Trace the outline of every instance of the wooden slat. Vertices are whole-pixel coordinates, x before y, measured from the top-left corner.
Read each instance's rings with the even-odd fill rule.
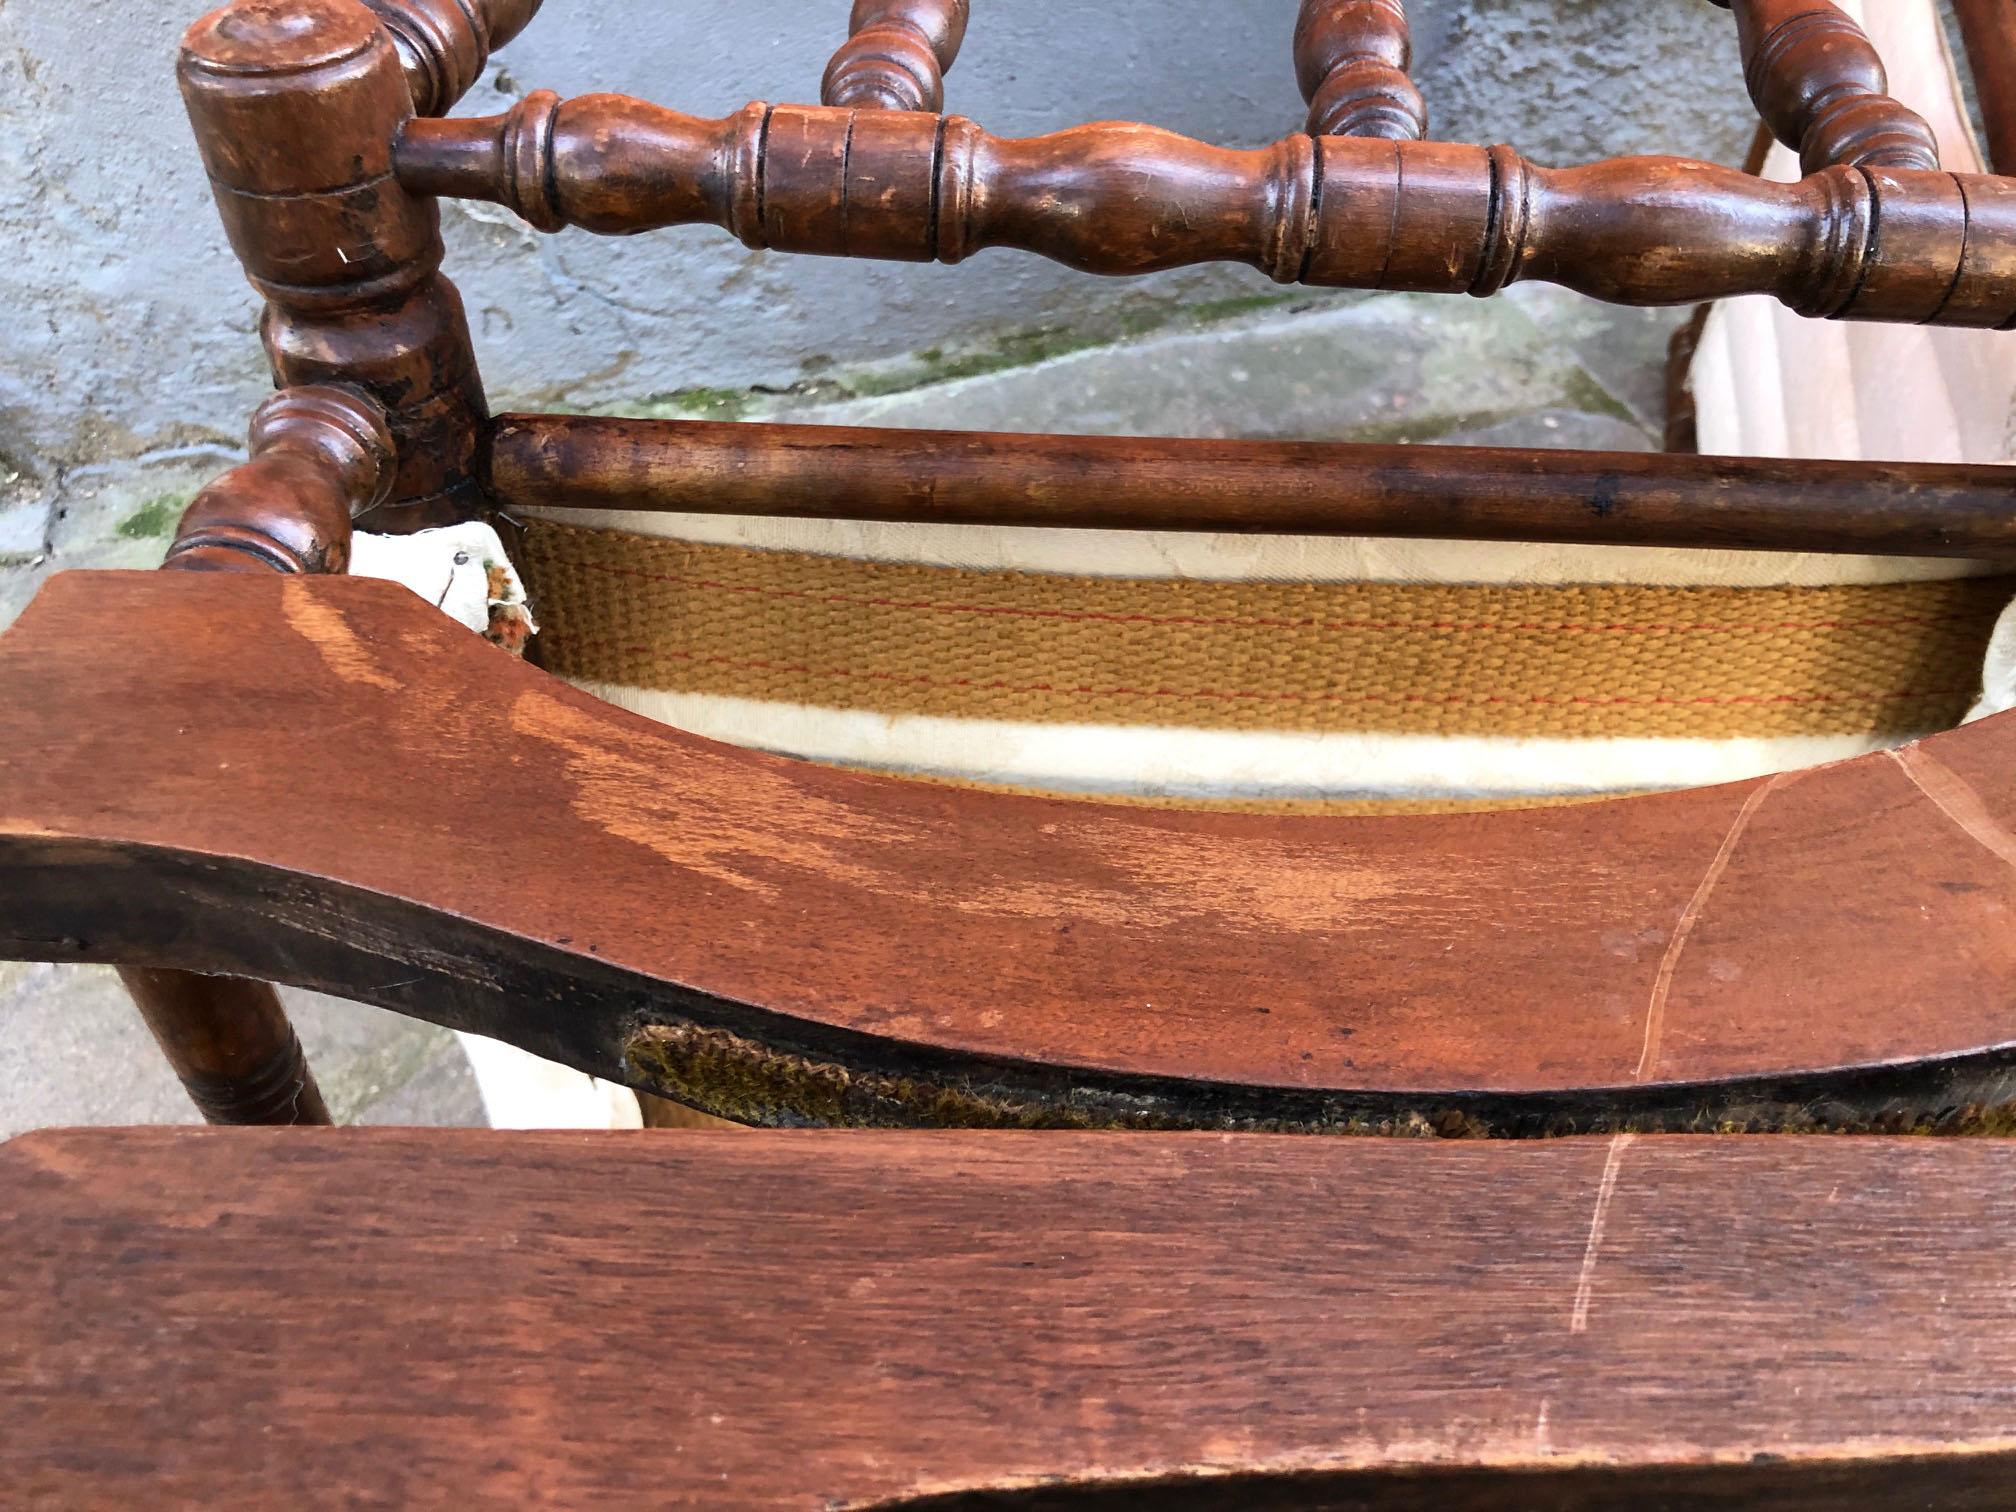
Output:
[[[2016,716],[2003,715],[1892,753],[1713,789],[1517,813],[1373,819],[1158,811],[961,790],[794,762],[693,737],[617,711],[495,650],[393,583],[252,575],[62,573],[0,642],[0,958],[98,960],[244,975],[330,990],[490,1035],[741,1120],[1336,1127],[1466,1126],[1518,1132],[1654,1126],[2002,1127],[2016,1041],[2016,797],[2009,775]]]
[[[11,1504],[50,1506],[1353,1507],[2007,1507],[2016,1496],[2015,1146],[2000,1142],[1645,1137],[1509,1144],[1193,1135],[695,1133],[506,1135],[484,1131],[128,1131],[43,1132],[0,1150],[0,1221],[9,1237],[0,1346],[0,1481]]]

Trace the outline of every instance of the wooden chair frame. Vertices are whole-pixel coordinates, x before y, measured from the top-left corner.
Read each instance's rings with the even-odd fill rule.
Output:
[[[1749,86],[1765,123],[1806,165],[1794,185],[1668,157],[1545,170],[1510,150],[1427,141],[1399,0],[1307,0],[1293,42],[1311,133],[1237,152],[1118,122],[1012,142],[938,109],[967,22],[965,0],[859,0],[817,106],[759,104],[707,121],[623,97],[533,94],[495,118],[443,117],[537,0],[237,0],[189,29],[179,77],[230,240],[267,304],[261,330],[280,391],[254,417],[250,456],[190,505],[159,577],[64,574],[0,644],[0,688],[21,733],[0,759],[0,955],[117,962],[195,1101],[216,1122],[327,1120],[277,998],[251,978],[309,985],[517,1042],[587,1070],[747,1121],[1542,1131],[1693,1127],[1999,1128],[2010,1118],[2016,799],[2003,776],[2016,715],[1815,772],[1574,809],[1402,821],[1164,813],[939,789],[735,751],[621,714],[465,637],[404,591],[343,577],[353,520],[399,532],[546,504],[1015,524],[1401,535],[1988,557],[2016,548],[2008,468],[1480,450],[983,435],[488,414],[457,292],[441,271],[436,196],[491,199],[545,231],[717,224],[756,249],[949,262],[998,245],[1114,275],[1226,259],[1309,285],[1487,294],[1532,277],[1621,303],[1673,304],[1768,292],[1806,315],[2016,329],[2016,178],[1943,172],[1925,123],[1891,97],[1868,39],[1822,0],[1734,0]],[[2011,25],[1979,0],[1961,7],[1976,68],[1997,87],[2016,79]],[[2016,166],[2016,127],[1991,86],[1998,167]]]

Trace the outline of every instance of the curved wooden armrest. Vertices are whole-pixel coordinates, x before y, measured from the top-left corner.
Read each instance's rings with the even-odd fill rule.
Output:
[[[2001,1126],[2016,1046],[2016,800],[2008,776],[2016,716],[1994,718],[1896,752],[1714,789],[1508,814],[1352,819],[1145,810],[958,790],[812,765],[711,742],[619,712],[485,645],[401,587],[362,579],[71,572],[54,579],[0,645],[0,958],[99,960],[256,976],[326,989],[482,1033],[748,1121],[1488,1129],[1501,1132],[1655,1126]]]
[[[22,1235],[0,1368],[9,1393],[0,1475],[28,1505],[325,1504],[329,1487],[374,1506],[571,1505],[821,1508],[1460,1512],[1666,1508],[2007,1508],[2016,1490],[2015,1146],[2003,1141],[1679,1138],[1457,1143],[1197,1135],[511,1134],[451,1130],[143,1131],[37,1133],[0,1148],[0,1211]]]

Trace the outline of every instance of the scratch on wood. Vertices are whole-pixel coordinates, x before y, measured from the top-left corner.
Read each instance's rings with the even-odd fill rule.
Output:
[[[1633,1141],[1635,1135],[1620,1132],[1610,1140],[1593,1210],[1579,1274],[1570,1321],[1570,1334],[1586,1332],[1595,1273],[1608,1213],[1617,1183],[1623,1152]]]
[[[1962,831],[2006,864],[2016,868],[2016,838],[1988,810],[1978,793],[1969,783],[1917,744],[1884,751],[1916,788]]]
[[[1641,1083],[1651,1076],[1657,1063],[1667,1002],[1680,958],[1709,898],[1727,868],[1739,840],[1766,798],[1786,779],[1781,772],[1764,781],[1746,797],[1716,853],[1677,922],[1658,967],[1648,1005],[1640,1058],[1633,1077]]]

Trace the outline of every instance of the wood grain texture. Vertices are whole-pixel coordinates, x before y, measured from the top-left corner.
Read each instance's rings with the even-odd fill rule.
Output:
[[[1309,108],[1307,131],[1313,136],[1356,136],[1400,140],[1416,140],[1426,135],[1427,115],[1424,101],[1406,72],[1411,62],[1411,39],[1402,0],[1302,0],[1292,41],[1298,81]]]
[[[219,1124],[328,1124],[333,1121],[277,994],[269,983],[228,977],[128,966],[119,973],[141,1016],[192,1099],[208,1122]]]
[[[1959,23],[1966,60],[1975,82],[1975,95],[1982,116],[1988,160],[1997,174],[2016,174],[2016,6],[2009,0],[1953,0],[1953,10]]]
[[[968,0],[853,0],[848,39],[832,56],[822,79],[821,102],[827,105],[870,109],[936,112],[942,109],[944,77],[956,58],[968,22]]]
[[[41,1132],[0,1147],[0,1219],[10,1236],[0,1348],[0,1472],[12,1498],[36,1506],[672,1505],[723,1508],[1617,1509],[2006,1507],[2016,1495],[2016,1223],[2007,1210],[2016,1152],[2008,1142],[1654,1138],[1501,1144],[1236,1136],[129,1130]]]
[[[2016,470],[2005,466],[1884,463],[1149,437],[1101,437],[507,414],[490,431],[482,465],[490,491],[505,506],[677,511],[996,525],[1420,537],[1864,553],[1988,558],[2016,553]]]
[[[283,389],[260,404],[248,431],[248,460],[204,486],[182,514],[163,565],[173,570],[343,572],[348,564],[352,519],[383,500],[391,487],[394,469],[393,443],[382,408],[360,392],[330,385]]]
[[[541,0],[363,0],[387,29],[399,53],[416,114],[443,115],[475,84],[491,55],[521,32],[537,11]]]
[[[238,0],[197,20],[184,36],[177,70],[180,86],[224,227],[251,283],[266,302],[260,331],[277,385],[353,385],[382,406],[397,450],[393,485],[366,525],[377,531],[409,530],[471,517],[484,507],[472,473],[478,433],[488,414],[459,295],[438,270],[442,254],[436,204],[402,190],[391,176],[391,139],[415,108],[409,78],[391,32],[358,0]],[[502,4],[489,14],[528,13],[522,4]]]
[[[2016,182],[1913,168],[1825,166],[1796,184],[1777,184],[1714,165],[1673,158],[1618,159],[1558,171],[1535,166],[1508,148],[1295,135],[1258,150],[1225,150],[1136,123],[1097,123],[1027,140],[995,137],[961,117],[757,103],[713,121],[610,94],[563,101],[542,90],[497,117],[407,122],[393,153],[398,180],[415,193],[488,199],[511,207],[535,227],[625,233],[684,224],[716,224],[757,249],[954,264],[989,246],[1032,251],[1085,271],[1124,276],[1205,261],[1247,262],[1283,283],[1489,295],[1520,278],[1553,282],[1614,303],[1658,305],[1769,293],[1804,315],[1987,327],[2016,324]]]
[[[1934,169],[1939,161],[1936,137],[1923,118],[1888,95],[1885,69],[1870,39],[1849,15],[1825,0],[1715,0],[1735,11],[1747,87],[1760,114],[1781,141],[1798,152],[1808,174],[1831,164],[1896,169]]]
[[[336,578],[74,572],[57,575],[0,643],[0,958],[105,961],[237,974],[319,988],[489,1035],[742,1121],[1551,1130],[1679,1126],[2001,1128],[2009,1122],[2016,971],[2016,798],[2006,774],[2016,718],[2001,716],[1892,753],[1715,789],[1510,814],[1381,819],[1138,810],[914,784],[725,747],[623,714],[482,643],[396,584]]]

